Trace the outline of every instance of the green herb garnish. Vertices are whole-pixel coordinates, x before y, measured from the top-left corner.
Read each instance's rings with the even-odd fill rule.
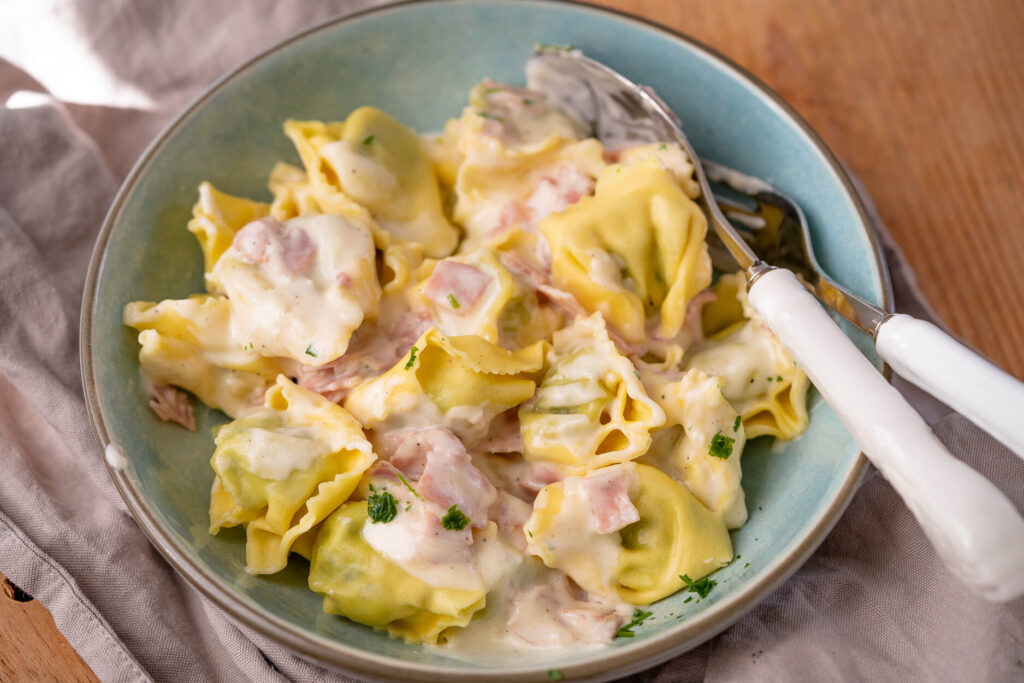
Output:
[[[734,422],[733,427],[733,432],[737,432],[741,424],[741,416],[737,415]]]
[[[482,111],[478,111],[477,114],[482,118],[494,120],[500,122],[505,122],[505,119],[503,117],[491,114],[487,112]]]
[[[692,601],[694,597],[690,596],[685,600],[684,599],[684,604],[686,604]]]
[[[447,296],[448,301],[453,310],[457,310],[461,308],[461,304],[453,294],[449,293]]]
[[[547,676],[550,681],[560,681],[564,679],[564,674],[560,670],[556,669],[552,669],[547,671]]]
[[[248,342],[243,346],[243,350],[244,350],[248,351],[253,349],[253,344],[252,342]]]
[[[403,368],[406,370],[410,370],[413,366],[416,359],[416,355],[418,351],[418,347],[414,345],[411,348],[409,359]]]
[[[634,370],[634,374],[635,374],[638,380],[642,380],[642,378],[640,372],[636,370]]]
[[[777,383],[778,382],[782,382],[783,381],[783,377],[780,375],[779,374],[776,378]]]
[[[522,98],[522,103],[527,106],[530,106],[534,104],[534,100],[530,98]]]
[[[382,491],[377,491],[371,483],[370,487],[371,493],[367,501],[367,513],[372,523],[387,523],[393,520],[397,513],[397,509],[396,500],[392,494],[386,490]]]
[[[457,504],[451,506],[442,518],[442,526],[448,530],[461,530],[470,524],[470,520],[459,508]]]
[[[616,637],[634,637],[635,635],[633,628],[642,624],[647,618],[651,617],[653,613],[649,611],[644,611],[638,608],[634,611],[632,620],[616,632]]]
[[[505,87],[492,87],[484,90],[483,92],[484,96],[505,90]]]
[[[312,344],[309,344],[305,350],[305,354],[316,358],[317,354],[313,349]]]
[[[549,414],[573,414],[577,412],[575,407],[569,406],[559,406],[557,407],[534,407],[533,411],[536,413]]]
[[[701,598],[706,598],[712,589],[718,583],[706,576],[697,581],[693,581],[688,575],[684,574],[679,577],[688,587],[689,592],[695,593]]]
[[[375,139],[375,135],[370,135],[362,140],[361,145],[365,147],[370,147]]]
[[[406,488],[416,497],[421,500],[425,500],[421,496],[404,477],[401,472],[396,472],[397,477]]]
[[[667,144],[663,143],[658,147],[658,151],[666,151],[667,149]]]
[[[709,450],[709,456],[724,459],[728,459],[732,453],[735,439],[725,436],[720,432],[711,439]]]
[[[534,43],[534,50],[537,51],[551,50],[560,51],[571,51],[575,48],[570,44],[565,45],[541,43]]]

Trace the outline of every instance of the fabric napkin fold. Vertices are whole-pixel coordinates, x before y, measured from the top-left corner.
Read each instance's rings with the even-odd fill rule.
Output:
[[[87,419],[78,366],[79,310],[87,263],[100,223],[120,181],[149,138],[214,76],[303,26],[375,2],[212,3],[202,0],[143,5],[101,1],[43,0],[0,5],[0,152],[0,484],[0,571],[47,606],[61,631],[101,680],[247,681],[354,680],[310,664],[236,623],[197,593],[165,563],[127,513],[106,472]],[[629,678],[635,681],[772,681],[854,679],[1013,680],[1024,678],[1024,599],[1005,605],[990,605],[966,590],[944,568],[904,504],[873,469],[833,532],[803,568],[759,606],[719,636],[671,662]],[[914,402],[935,425],[937,434],[954,453],[992,480],[1024,510],[1024,463],[973,424],[915,393]],[[898,310],[929,318],[906,263],[875,217],[891,268]]]

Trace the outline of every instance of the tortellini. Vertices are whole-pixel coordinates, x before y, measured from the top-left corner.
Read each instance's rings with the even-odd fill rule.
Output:
[[[676,428],[671,435],[665,435],[666,443],[651,448],[639,461],[655,466],[682,484],[709,510],[722,515],[727,527],[731,529],[739,528],[746,522],[747,516],[744,493],[741,484],[741,456],[746,440],[745,429],[738,413],[723,396],[719,379],[697,370],[690,370],[678,380],[671,381],[656,373],[646,373],[645,380],[651,394],[665,410],[668,425]]]
[[[342,408],[280,376],[266,395],[264,407],[222,427],[215,437],[216,449],[210,462],[216,474],[210,505],[211,533],[217,533],[221,528],[245,524],[247,536],[246,550],[248,571],[255,574],[273,573],[284,568],[290,548],[301,537],[322,521],[352,494],[364,473],[376,458],[358,423]]]
[[[228,295],[231,307],[232,334],[264,355],[285,357],[306,365],[320,366],[337,358],[346,351],[351,335],[367,316],[374,316],[381,294],[375,271],[375,249],[370,229],[356,216],[324,215],[302,215],[284,223],[270,218],[251,223],[236,235],[235,243],[220,257],[212,273]]]
[[[633,164],[609,166],[599,175],[594,197],[584,197],[561,213],[551,214],[539,227],[550,244],[554,283],[572,293],[587,310],[600,312],[629,343],[642,344],[647,336],[646,322],[649,317],[658,321],[653,333],[663,339],[672,339],[682,330],[688,302],[711,282],[711,265],[706,246],[707,221],[699,207],[686,195],[673,175],[656,160],[646,159]]]
[[[444,216],[437,177],[419,137],[383,112],[371,107],[360,107],[343,122],[328,123],[288,121],[284,131],[294,142],[317,194],[318,202],[327,208],[354,203],[367,210],[393,241],[422,243],[427,256],[438,258],[451,254],[458,240],[458,231]]]
[[[188,224],[188,230],[195,235],[203,251],[206,288],[211,293],[222,294],[223,290],[212,274],[213,268],[221,256],[231,245],[237,231],[249,223],[267,216],[271,210],[269,205],[244,198],[232,196],[217,190],[208,182],[202,182],[199,188],[199,199],[193,208],[193,218]]]
[[[392,368],[385,373],[356,387],[343,404],[366,428],[383,432],[410,426],[421,427],[444,425],[467,442],[483,438],[492,417],[529,399],[536,389],[536,379],[544,368],[545,343],[541,342],[512,353],[476,336],[446,337],[435,327],[423,334],[406,355]]]
[[[487,242],[504,229],[513,226],[534,225],[553,210],[575,201],[592,190],[594,180],[605,165],[600,144],[594,139],[580,140],[574,124],[556,109],[548,105],[542,94],[486,81],[474,88],[460,119],[448,123],[441,145],[453,151],[443,156],[450,168],[453,158],[459,160],[456,172],[448,171],[453,176],[455,197],[454,218],[467,232],[462,251],[471,250]]]
[[[260,403],[266,390],[280,371],[278,363],[269,358],[261,357],[251,345],[239,342],[231,333],[231,313],[228,299],[207,295],[195,295],[187,299],[129,303],[124,309],[123,322],[139,331],[139,358],[143,373],[149,380],[162,384],[178,386],[191,392],[208,405],[238,418]]]
[[[313,549],[309,579],[309,588],[323,596],[324,612],[345,616],[359,623],[386,630],[389,634],[412,643],[436,644],[443,631],[451,627],[464,627],[485,604],[486,590],[481,586],[469,590],[447,587],[435,587],[407,573],[368,544],[363,535],[364,527],[369,524],[366,502],[348,502],[332,515],[320,530]]]
[[[639,374],[629,360],[622,356],[610,340],[601,316],[596,314],[586,318],[577,318],[572,326],[555,333],[549,369],[542,380],[534,400],[519,409],[525,459],[549,461],[564,466],[572,473],[580,473],[606,465],[634,459],[646,452],[651,442],[650,430],[662,426],[665,421],[665,412],[644,390]]]
[[[428,309],[444,334],[451,336],[475,335],[495,344],[499,341],[498,326],[499,318],[515,292],[515,285],[511,276],[488,249],[480,249],[468,254],[450,257],[429,265],[429,274],[425,274],[423,282],[411,292],[414,307]]]
[[[626,463],[597,470],[582,477],[574,477],[546,486],[538,495],[530,518],[525,527],[528,535],[528,552],[541,558],[547,566],[562,570],[588,593],[645,606],[677,591],[685,585],[680,574],[696,581],[732,560],[731,541],[721,517],[709,511],[683,487],[654,467],[632,463]]]
[[[808,378],[747,302],[743,273],[721,276],[714,288],[719,300],[706,307],[704,314],[705,334],[711,335],[704,346],[688,357],[685,367],[700,369],[721,379],[723,396],[740,412],[747,438],[770,435],[785,439],[791,439],[803,432],[809,423],[807,404]]]

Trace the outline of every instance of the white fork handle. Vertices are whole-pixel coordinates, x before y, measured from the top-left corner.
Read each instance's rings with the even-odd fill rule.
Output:
[[[1024,384],[958,342],[932,323],[903,314],[897,314],[885,320],[878,329],[876,336],[876,350],[895,372],[964,415],[1005,444],[1020,457],[1024,458]]]
[[[751,287],[748,300],[796,360],[857,441],[863,451],[899,493],[952,573],[974,590],[991,601],[1007,601],[1024,594],[1024,521],[1009,500],[989,481],[950,454],[917,413],[844,334],[815,299],[788,270],[778,269],[763,274]]]

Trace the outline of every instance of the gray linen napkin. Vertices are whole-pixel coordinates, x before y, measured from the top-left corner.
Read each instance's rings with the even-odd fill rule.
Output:
[[[101,680],[245,681],[352,680],[309,664],[235,623],[189,587],[157,554],[128,515],[107,475],[86,418],[79,377],[77,328],[86,264],[98,227],[118,183],[149,138],[208,81],[252,53],[321,18],[356,8],[351,2],[215,3],[199,0],[153,4],[52,0],[44,2],[0,4],[0,103],[0,199],[0,499],[0,571],[49,608],[59,628]],[[882,477],[872,471],[839,524],[811,560],[788,582],[734,626],[696,650],[631,679],[641,681],[834,680],[838,679],[1019,680],[1024,676],[1024,601],[992,606],[966,591],[943,567],[905,507]],[[994,481],[1024,509],[1024,463],[959,415],[940,419],[935,430],[951,450]],[[900,310],[928,317],[904,262],[890,242],[887,250]],[[932,421],[944,413],[939,405],[917,403]]]

